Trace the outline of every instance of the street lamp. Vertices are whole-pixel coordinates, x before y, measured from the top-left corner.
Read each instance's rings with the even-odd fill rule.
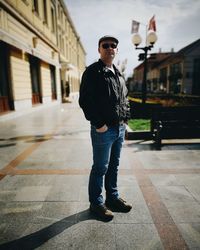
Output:
[[[141,36],[137,33],[134,34],[132,38],[132,41],[135,46],[135,49],[140,49],[144,51],[144,54],[140,54],[140,60],[143,60],[144,62],[143,80],[142,85],[142,103],[144,104],[146,101],[146,90],[147,86],[146,82],[147,68],[147,52],[153,48],[154,44],[157,40],[157,36],[155,32],[151,30],[150,30],[147,35],[146,42],[147,42],[146,46],[142,47],[138,47],[138,46],[142,41],[142,40]]]

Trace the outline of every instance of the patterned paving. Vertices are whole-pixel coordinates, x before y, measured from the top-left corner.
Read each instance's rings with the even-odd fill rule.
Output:
[[[165,144],[161,151],[153,151],[149,142],[143,144],[129,140],[124,144],[119,177],[119,185],[122,196],[135,206],[129,214],[116,214],[112,222],[106,223],[98,220],[89,214],[88,207],[87,187],[92,155],[89,136],[89,127],[77,105],[67,104],[61,108],[55,107],[49,112],[42,112],[7,122],[0,127],[0,165],[0,245],[0,249],[120,249],[200,249],[200,175],[199,152],[200,148],[199,143],[182,145]]]

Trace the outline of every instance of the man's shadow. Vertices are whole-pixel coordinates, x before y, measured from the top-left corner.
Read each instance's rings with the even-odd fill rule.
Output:
[[[76,214],[74,214],[68,217],[63,218],[63,219],[52,224],[38,231],[20,238],[9,242],[4,243],[0,245],[0,250],[30,250],[38,248],[40,246],[52,238],[61,233],[65,230],[74,225],[78,223],[83,221],[95,219],[96,220],[101,220],[94,215],[90,213],[89,209],[83,211]],[[102,220],[100,221],[108,222],[108,220]]]

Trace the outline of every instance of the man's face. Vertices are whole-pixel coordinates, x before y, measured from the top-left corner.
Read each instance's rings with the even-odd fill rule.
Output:
[[[98,50],[100,54],[101,58],[101,59],[106,60],[113,60],[118,50],[117,45],[117,43],[112,40],[104,40],[106,41],[102,41],[99,46]]]

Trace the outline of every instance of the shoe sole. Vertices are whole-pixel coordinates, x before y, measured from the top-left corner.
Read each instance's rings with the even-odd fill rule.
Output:
[[[114,217],[114,215],[110,215],[108,216],[104,215],[106,216],[100,214],[94,210],[90,207],[91,208],[89,208],[91,213],[99,218],[103,219],[104,220],[112,220]]]
[[[126,213],[130,212],[130,211],[132,208],[133,207],[125,209],[121,208],[117,208],[117,207],[110,206],[107,204],[106,203],[107,208],[108,208],[113,212],[117,212]]]

